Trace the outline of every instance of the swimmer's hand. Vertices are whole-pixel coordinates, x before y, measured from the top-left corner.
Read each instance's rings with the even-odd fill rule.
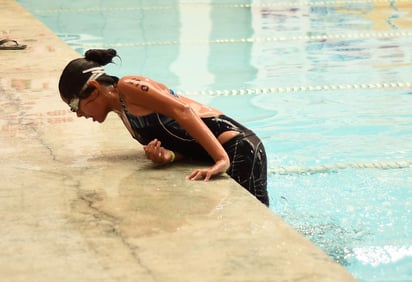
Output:
[[[167,164],[173,162],[174,160],[181,159],[182,156],[161,146],[161,142],[156,138],[143,147],[145,152],[146,157],[153,162],[159,164]],[[218,160],[213,166],[206,168],[201,168],[193,170],[191,174],[186,177],[186,179],[193,180],[202,180],[206,181],[210,180],[214,176],[216,176],[225,173],[229,167],[229,163],[228,160]]]
[[[209,180],[214,176],[222,174],[226,172],[229,167],[229,163],[225,160],[221,160],[219,161],[218,161],[211,167],[203,169],[195,169],[189,176],[185,177],[190,180],[200,180],[204,179],[204,181],[208,181]]]
[[[159,140],[155,139],[145,145],[143,148],[145,152],[146,157],[153,162],[159,164],[165,164],[173,162],[175,159],[175,153],[161,146],[161,142]]]

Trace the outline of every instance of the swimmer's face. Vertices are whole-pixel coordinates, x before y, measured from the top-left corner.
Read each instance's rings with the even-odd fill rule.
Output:
[[[81,93],[80,97],[75,97],[70,100],[64,99],[65,103],[69,105],[71,111],[76,113],[78,117],[92,118],[93,120],[101,123],[106,119],[107,115],[110,111],[105,98],[104,91],[107,91],[106,87],[102,86],[96,81],[89,81],[85,91]]]

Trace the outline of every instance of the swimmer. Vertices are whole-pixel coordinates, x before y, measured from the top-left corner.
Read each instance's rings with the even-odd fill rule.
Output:
[[[61,75],[59,83],[59,91],[62,99],[78,117],[90,118],[100,123],[104,122],[109,112],[115,112],[120,118],[134,139],[142,144],[146,157],[153,162],[159,164],[169,164],[184,158],[199,161],[204,161],[211,164],[206,168],[196,168],[186,177],[190,180],[209,180],[214,176],[226,173],[268,207],[269,201],[267,190],[267,166],[265,149],[260,139],[249,129],[224,114],[218,110],[183,96],[161,83],[142,76],[127,76],[120,78],[107,74],[103,67],[111,62],[118,55],[114,49],[91,49],[86,52],[84,58],[75,59],[68,63]]]

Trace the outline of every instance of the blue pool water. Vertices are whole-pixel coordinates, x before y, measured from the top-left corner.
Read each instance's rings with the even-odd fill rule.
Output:
[[[74,1],[18,0],[21,4],[81,54],[89,48],[116,48],[123,61],[108,68],[108,72],[118,75],[141,74],[163,82],[180,92],[218,108],[249,126],[261,136],[266,146],[269,160],[269,188],[272,210],[350,271],[359,281],[412,281],[412,109],[411,71],[412,61],[412,1],[353,1],[349,0],[333,1],[178,1],[174,0],[140,1],[125,0],[115,1],[96,0]]]

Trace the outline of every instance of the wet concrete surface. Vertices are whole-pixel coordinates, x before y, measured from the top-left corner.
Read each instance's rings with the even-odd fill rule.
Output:
[[[196,164],[183,163],[165,167],[156,167],[146,160],[140,145],[131,138],[116,116],[110,116],[104,125],[76,118],[60,100],[57,89],[57,82],[61,71],[68,61],[78,55],[14,1],[0,0],[0,25],[2,38],[14,39],[29,46],[26,50],[12,51],[0,51],[0,151],[1,155],[0,186],[0,274],[3,281],[347,281],[354,280],[344,269],[290,227],[227,176],[223,176],[210,182],[188,181],[184,178]]]

